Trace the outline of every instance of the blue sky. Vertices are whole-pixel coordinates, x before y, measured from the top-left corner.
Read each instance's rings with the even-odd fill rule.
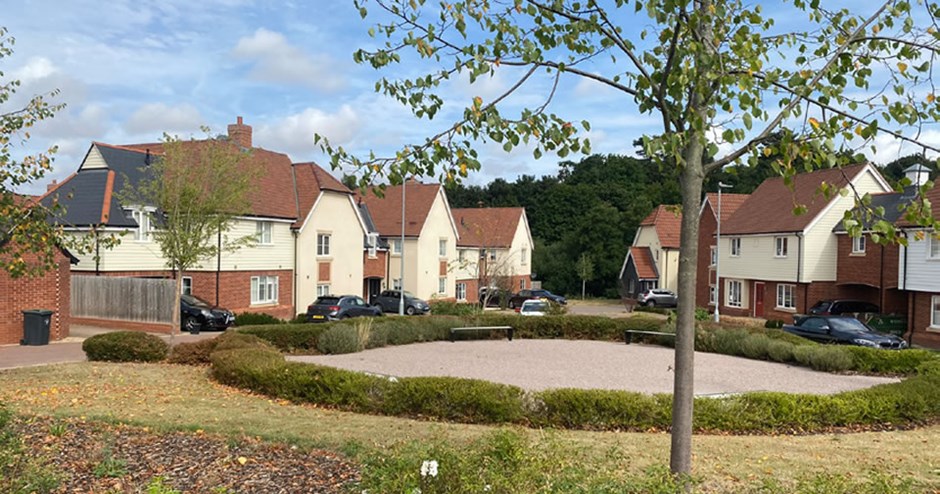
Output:
[[[431,122],[415,120],[407,109],[373,91],[377,78],[420,74],[422,68],[407,64],[382,74],[352,61],[353,50],[375,46],[376,41],[366,34],[374,19],[361,20],[351,1],[269,2],[242,0],[164,0],[157,2],[126,0],[98,1],[86,0],[52,1],[21,0],[5,6],[3,23],[16,39],[15,55],[0,61],[0,70],[23,83],[17,102],[27,95],[60,89],[56,101],[68,104],[65,110],[33,131],[31,147],[60,146],[51,176],[22,193],[41,193],[50,179],[62,179],[75,171],[92,140],[117,144],[155,141],[165,132],[185,137],[202,135],[199,129],[204,124],[219,134],[240,115],[254,129],[254,145],[289,154],[294,161],[326,161],[312,141],[316,132],[354,152],[385,154],[443,128],[474,97],[493,98],[514,82],[511,68],[471,85],[465,77],[450,81],[441,91],[450,102],[441,116]],[[655,117],[638,114],[627,98],[589,81],[565,80],[551,110],[574,120],[590,119],[592,152],[633,154],[633,140],[658,128]],[[559,159],[551,154],[536,161],[525,148],[506,155],[498,144],[481,144],[482,170],[470,176],[469,182],[483,184],[499,176],[511,181],[521,174],[541,175],[555,173]],[[536,104],[549,81],[538,80],[510,101],[512,107]],[[885,141],[875,161],[892,159],[898,155],[895,145]]]

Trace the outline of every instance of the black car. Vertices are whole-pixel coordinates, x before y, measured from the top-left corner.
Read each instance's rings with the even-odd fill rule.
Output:
[[[808,313],[812,315],[838,315],[854,313],[879,313],[880,309],[878,305],[863,301],[857,300],[821,300],[809,309]]]
[[[309,322],[322,322],[333,321],[355,317],[365,316],[370,317],[381,316],[382,312],[379,308],[368,305],[361,297],[353,295],[347,295],[337,296],[330,295],[318,297],[314,303],[308,306],[306,315]]]
[[[371,304],[385,312],[391,312],[398,313],[401,300],[401,296],[402,292],[398,290],[386,290],[371,299]],[[405,308],[404,310],[407,315],[424,314],[430,312],[430,307],[427,302],[416,297],[408,291],[404,291],[404,302]]]
[[[897,336],[878,333],[862,322],[854,318],[846,316],[821,316],[811,315],[798,318],[794,325],[784,325],[782,329],[790,333],[822,343],[845,344],[887,349],[902,349],[907,347],[907,343]]]
[[[216,307],[201,299],[192,295],[186,294],[181,295],[181,325],[184,330],[192,333],[196,333],[204,329],[224,330],[233,325],[235,320],[233,313],[225,309]]]
[[[509,308],[514,309],[521,306],[525,300],[540,299],[546,299],[562,305],[566,305],[567,301],[565,297],[554,294],[547,290],[539,289],[535,290],[522,290],[510,298],[508,304]]]
[[[514,295],[512,292],[493,287],[484,287],[480,289],[479,302],[483,307],[501,307],[503,300],[509,301],[507,300]]]

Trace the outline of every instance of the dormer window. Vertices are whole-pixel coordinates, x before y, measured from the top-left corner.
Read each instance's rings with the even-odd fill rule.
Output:
[[[138,225],[134,231],[134,240],[138,242],[150,242],[152,239],[152,218],[155,208],[143,207],[132,207],[125,210],[125,214],[128,219],[132,219]]]
[[[367,242],[368,256],[371,258],[375,258],[377,255],[378,237],[378,233],[369,233],[367,236]]]

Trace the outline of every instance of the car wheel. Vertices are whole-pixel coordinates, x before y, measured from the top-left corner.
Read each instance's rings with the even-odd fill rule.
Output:
[[[648,307],[654,307],[656,306],[656,302],[655,300],[651,300],[646,303],[647,308]]]
[[[191,316],[187,316],[184,320],[183,327],[185,331],[192,333],[199,332],[200,326],[199,322],[195,317]]]
[[[347,314],[344,314],[338,318],[341,320],[345,320],[350,318],[351,317]]]
[[[412,306],[408,306],[405,311],[406,314],[410,316],[414,315],[416,311],[414,307]]]

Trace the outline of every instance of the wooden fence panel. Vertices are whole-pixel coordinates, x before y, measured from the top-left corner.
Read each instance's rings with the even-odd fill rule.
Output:
[[[152,279],[120,277],[71,276],[71,313],[73,317],[84,318],[96,318],[158,323],[172,323],[175,281],[170,279]]]

